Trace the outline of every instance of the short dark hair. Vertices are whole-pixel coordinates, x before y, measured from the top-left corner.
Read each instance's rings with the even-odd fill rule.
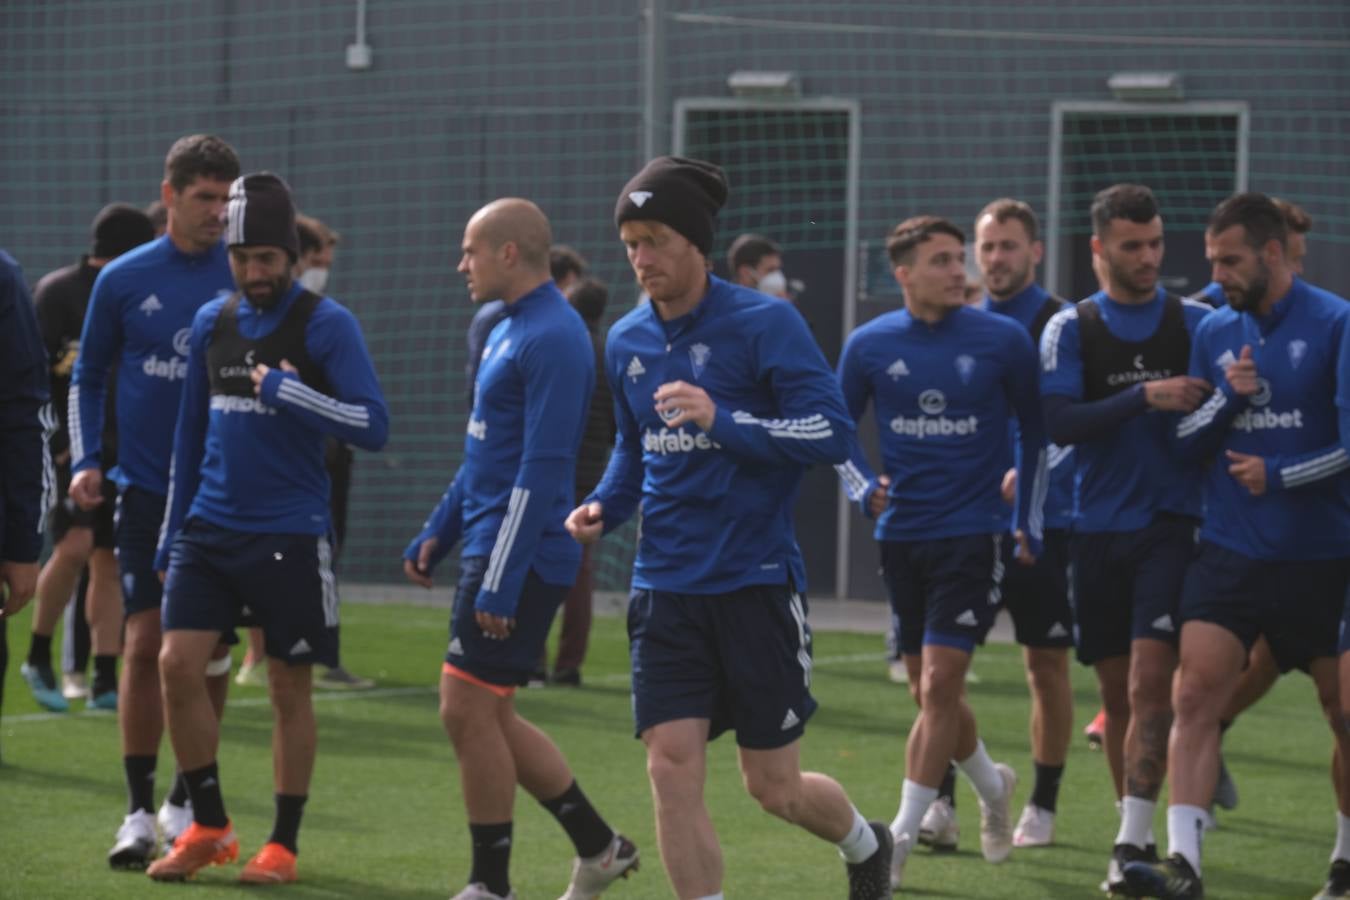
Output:
[[[574,284],[568,291],[566,296],[569,302],[589,326],[595,326],[603,316],[608,300],[608,292],[605,284],[594,278],[586,277]]]
[[[1297,234],[1306,234],[1312,230],[1313,222],[1309,214],[1299,205],[1283,198],[1274,197],[1270,198],[1284,217],[1288,231]]]
[[[1030,205],[1023,201],[1011,198],[1000,198],[989,203],[978,214],[975,221],[976,226],[987,215],[993,217],[999,225],[1010,219],[1015,219],[1022,224],[1030,242],[1038,241],[1039,227],[1038,220]]]
[[[574,275],[579,278],[584,276],[588,269],[587,261],[572,247],[562,244],[556,244],[551,247],[549,254],[549,265],[552,279],[556,282],[562,280],[569,275]]]
[[[741,265],[757,266],[766,255],[781,255],[781,249],[774,241],[755,233],[744,233],[737,237],[729,247],[727,261],[733,278]]]
[[[1112,219],[1124,219],[1139,224],[1147,224],[1160,215],[1159,209],[1153,193],[1147,186],[1122,182],[1102,190],[1095,195],[1090,212],[1094,235],[1103,236]]]
[[[955,224],[944,218],[928,215],[922,215],[909,218],[896,225],[887,238],[886,247],[889,258],[893,266],[907,265],[911,263],[918,246],[939,234],[945,234],[951,236],[964,245],[966,236]]]
[[[167,226],[168,210],[161,200],[155,200],[145,207],[144,212],[150,219],[157,231]]]
[[[296,214],[296,228],[298,239],[298,248],[300,256],[323,249],[323,240],[321,235],[311,224],[314,220],[307,216]]]
[[[1284,248],[1287,243],[1288,228],[1284,214],[1271,198],[1260,192],[1247,192],[1233,195],[1221,202],[1212,213],[1206,230],[1216,236],[1234,226],[1242,226],[1245,233],[1245,244],[1258,251],[1271,240],[1276,240]]]
[[[232,182],[240,175],[240,163],[237,155],[231,146],[222,139],[213,135],[197,134],[180,138],[170,148],[165,161],[165,178],[175,191],[181,191],[200,177]]]

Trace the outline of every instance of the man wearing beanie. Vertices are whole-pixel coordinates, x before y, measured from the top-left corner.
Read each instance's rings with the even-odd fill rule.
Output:
[[[806,619],[804,564],[792,530],[792,506],[806,466],[847,460],[854,427],[832,373],[801,317],[791,306],[708,274],[706,259],[713,245],[714,217],[728,196],[721,169],[699,160],[665,156],[652,161],[620,191],[614,217],[636,276],[652,301],[621,319],[609,332],[604,366],[615,397],[618,437],[606,473],[591,495],[566,520],[575,539],[588,544],[622,524],[642,504],[642,523],[629,616],[636,732],[646,746],[663,861],[678,898],[721,898],[723,863],[702,795],[708,740],[734,730],[744,782],[763,809],[837,845],[847,864],[851,900],[889,897],[890,833],[884,824],[864,821],[839,784],[826,775],[799,770],[800,738],[816,704],[810,694],[811,634]]]
[[[92,708],[115,709],[117,704],[116,662],[121,640],[121,596],[113,545],[115,486],[110,478],[103,481],[103,503],[87,512],[66,496],[70,480],[67,399],[71,374],[94,280],[109,261],[155,238],[148,216],[127,204],[110,204],[100,211],[93,222],[91,251],[74,264],[46,274],[37,284],[34,294],[37,319],[47,351],[56,429],[52,435],[50,448],[57,479],[57,500],[47,517],[54,548],[39,577],[28,656],[20,671],[40,705],[52,711],[67,711],[69,699],[84,695]],[[64,645],[70,665],[62,689],[57,688],[51,655],[52,636],[63,609],[67,611]],[[105,417],[102,468],[105,473],[116,464],[113,416]],[[90,644],[96,659],[93,690],[81,690]]]
[[[164,725],[159,677],[161,585],[153,564],[168,488],[174,422],[179,406],[190,325],[197,310],[215,295],[234,290],[219,219],[240,164],[234,150],[217,136],[191,135],[175,141],[166,158],[160,197],[170,212],[167,234],[121,256],[104,267],[95,281],[71,379],[68,424],[72,473],[69,495],[82,509],[91,510],[105,503],[102,471],[107,459],[102,441],[111,370],[118,367],[115,393],[117,460],[107,475],[117,486],[117,517],[114,537],[125,616],[122,671],[118,695],[118,713],[129,807],[108,857],[113,868],[144,868],[155,856],[159,842],[154,811],[155,769]],[[187,825],[186,789],[179,778],[160,810],[158,825],[168,843]],[[211,669],[215,709],[223,708],[229,664],[224,645]]]
[[[593,351],[585,327],[551,279],[549,265],[551,226],[541,210],[528,200],[503,197],[478,210],[466,225],[459,268],[475,303],[501,300],[506,314],[487,339],[477,376],[462,465],[436,509],[404,552],[404,573],[411,582],[430,589],[432,568],[462,540],[459,580],[440,684],[441,718],[459,763],[472,847],[472,867],[467,884],[453,900],[514,900],[509,877],[516,786],[525,787],[564,828],[576,851],[571,879],[563,900],[589,900],[638,867],[638,848],[608,825],[580,788],[559,748],[543,731],[521,718],[513,700],[517,688],[527,684],[542,652],[557,609],[577,575],[580,553],[561,525],[573,501],[573,474],[595,376]]]
[[[229,190],[225,238],[238,292],[209,301],[194,317],[174,446],[174,469],[156,569],[167,574],[164,584],[164,647],[160,660],[167,726],[192,801],[193,823],[165,857],[146,871],[153,880],[182,881],[204,866],[236,859],[239,845],[224,808],[216,758],[219,733],[203,673],[218,642],[236,625],[245,608],[263,629],[274,718],[275,823],[270,838],[239,874],[244,883],[294,882],[299,827],[313,769],[317,736],[311,693],[313,663],[336,664],[337,600],[331,568],[329,485],[323,461],[323,441],[329,435],[369,450],[380,450],[388,435],[388,413],[359,327],[353,315],[335,301],[308,291],[291,277],[298,249],[294,209],[287,184],[272,173],[255,173],[236,180]]]

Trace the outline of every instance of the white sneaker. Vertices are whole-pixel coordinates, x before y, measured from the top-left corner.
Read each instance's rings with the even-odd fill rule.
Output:
[[[190,800],[182,806],[174,805],[166,798],[158,811],[156,818],[166,851],[172,848],[179,836],[183,834],[193,822],[192,809]]]
[[[1004,861],[1009,855],[1013,846],[1012,835],[1013,825],[1010,814],[1010,805],[1017,780],[1015,772],[1005,763],[997,763],[996,768],[1001,776],[1004,786],[1004,791],[1000,798],[988,804],[981,798],[981,842],[983,855],[987,862],[996,863]]]
[[[108,855],[109,865],[114,868],[144,869],[155,859],[157,840],[154,815],[145,810],[138,810],[125,817],[116,834],[115,842]]]
[[[1055,813],[1043,809],[1029,802],[1024,808],[1013,835],[1013,847],[1031,847],[1046,846],[1053,843],[1055,826]]]
[[[516,900],[516,895],[513,890],[503,897],[488,890],[482,882],[470,884],[449,900]]]
[[[930,804],[921,821],[917,841],[918,843],[929,847],[938,852],[951,852],[956,850],[959,837],[959,826],[954,808],[950,800],[944,797],[939,797]]]
[[[68,700],[86,699],[89,695],[89,689],[86,676],[83,672],[62,673],[62,695]]]
[[[268,687],[268,675],[266,661],[249,661],[245,660],[240,666],[234,678],[234,683],[239,686]]]
[[[631,841],[616,833],[610,844],[603,853],[588,859],[575,858],[569,887],[560,900],[592,900],[599,897],[608,886],[615,881],[637,871],[639,867],[639,851]]]
[[[891,890],[896,891],[900,889],[902,881],[903,870],[914,843],[913,839],[907,834],[893,835],[894,841],[891,860],[889,881]]]
[[[888,664],[888,678],[892,683],[901,684],[907,684],[909,681],[908,670],[906,665],[902,659],[893,659]]]

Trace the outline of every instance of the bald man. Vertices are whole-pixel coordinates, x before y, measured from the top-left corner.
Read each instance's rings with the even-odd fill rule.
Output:
[[[404,555],[404,572],[411,582],[430,589],[433,567],[462,540],[460,571],[440,685],[440,715],[458,760],[472,843],[472,869],[467,885],[453,900],[511,900],[509,873],[515,788],[518,783],[556,818],[574,844],[577,856],[565,900],[598,897],[609,884],[637,868],[638,852],[632,842],[614,832],[582,793],[560,750],[546,734],[517,714],[512,697],[536,667],[554,616],[578,570],[581,550],[562,527],[572,504],[575,461],[595,380],[594,351],[585,327],[550,277],[551,230],[545,215],[531,202],[507,197],[483,207],[467,222],[459,265],[474,303],[503,300],[507,314],[491,331],[478,370],[462,465],[444,496]]]

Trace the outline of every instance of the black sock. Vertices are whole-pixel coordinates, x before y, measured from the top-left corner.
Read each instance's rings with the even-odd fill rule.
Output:
[[[955,808],[955,789],[957,773],[957,768],[954,763],[949,763],[942,782],[938,789],[938,797],[947,799],[953,808]]]
[[[51,667],[51,653],[52,635],[41,635],[34,632],[31,636],[27,660],[28,665],[36,667],[42,666]]]
[[[482,883],[488,891],[503,897],[510,893],[509,868],[511,850],[513,823],[508,821],[503,823],[469,825],[472,842],[472,868],[469,878],[469,884]]]
[[[124,769],[128,791],[129,813],[133,813],[138,810],[153,811],[155,805],[153,801],[157,755],[145,755],[143,756],[124,756]]]
[[[293,853],[298,854],[298,833],[307,795],[295,795],[275,794],[275,815],[274,826],[269,841],[281,844]]]
[[[173,805],[181,807],[186,805],[189,798],[188,787],[181,771],[176,771],[172,788],[166,800]]]
[[[98,696],[105,693],[117,691],[116,656],[99,654],[94,657],[94,678],[92,696]]]
[[[586,859],[602,854],[614,839],[614,832],[594,808],[574,780],[567,790],[554,799],[540,802],[555,818],[565,830],[572,841],[579,857]]]
[[[1054,766],[1035,763],[1035,782],[1030,802],[1040,808],[1052,813],[1056,812],[1057,799],[1061,780],[1064,769],[1064,765]]]
[[[192,771],[185,771],[181,774],[187,785],[189,795],[192,801],[194,822],[207,827],[222,828],[228,824],[228,819],[225,813],[219,779],[218,767],[216,761],[208,765]]]

